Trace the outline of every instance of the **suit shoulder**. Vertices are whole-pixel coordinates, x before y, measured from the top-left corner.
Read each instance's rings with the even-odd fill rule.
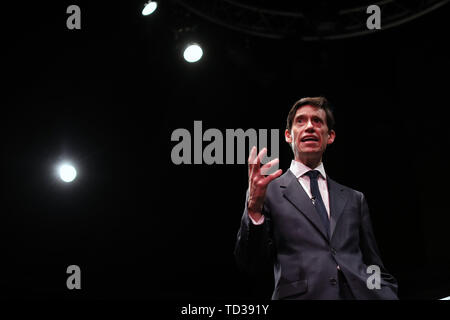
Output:
[[[364,196],[363,192],[360,191],[344,185],[337,182],[330,178],[329,177],[329,182],[334,185],[335,188],[340,188],[338,189],[344,190],[348,192],[356,195],[360,197],[362,197]]]

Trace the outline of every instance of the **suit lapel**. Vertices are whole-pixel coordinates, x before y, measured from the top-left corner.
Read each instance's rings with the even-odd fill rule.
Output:
[[[347,199],[344,194],[345,192],[344,188],[333,180],[327,177],[330,206],[330,229],[331,237],[333,236],[337,223],[342,213],[346,203]]]
[[[313,205],[311,200],[292,172],[289,170],[283,175],[283,179],[280,185],[281,188],[284,188],[283,192],[283,196],[299,211],[317,228],[324,237],[328,240],[328,237],[326,231],[314,206]]]

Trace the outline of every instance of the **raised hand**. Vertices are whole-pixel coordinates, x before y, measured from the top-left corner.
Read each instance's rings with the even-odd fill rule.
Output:
[[[262,215],[262,209],[268,184],[273,180],[281,175],[282,170],[280,169],[270,175],[266,175],[267,172],[271,167],[279,162],[278,158],[274,159],[267,163],[261,166],[261,159],[267,154],[267,149],[263,148],[256,157],[257,148],[254,146],[251,150],[248,160],[249,191],[249,197],[247,206],[249,215],[256,221],[260,219]]]

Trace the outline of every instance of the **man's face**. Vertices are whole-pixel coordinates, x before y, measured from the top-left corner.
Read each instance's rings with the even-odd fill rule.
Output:
[[[285,132],[285,139],[292,147],[294,151],[295,160],[310,159],[320,159],[328,144],[332,144],[335,138],[335,133],[333,130],[329,130],[326,121],[326,113],[323,109],[309,105],[304,105],[297,110],[292,123],[291,133],[287,129]]]

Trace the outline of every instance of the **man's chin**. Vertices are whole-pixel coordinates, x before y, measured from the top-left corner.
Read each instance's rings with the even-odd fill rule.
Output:
[[[316,155],[323,153],[321,152],[323,151],[318,148],[304,148],[300,151],[300,153],[305,155],[318,156]]]
[[[299,152],[298,150],[297,153],[296,158],[303,159],[315,160],[316,159],[321,159],[323,153],[322,150],[318,150],[316,149],[314,150],[302,150]]]

